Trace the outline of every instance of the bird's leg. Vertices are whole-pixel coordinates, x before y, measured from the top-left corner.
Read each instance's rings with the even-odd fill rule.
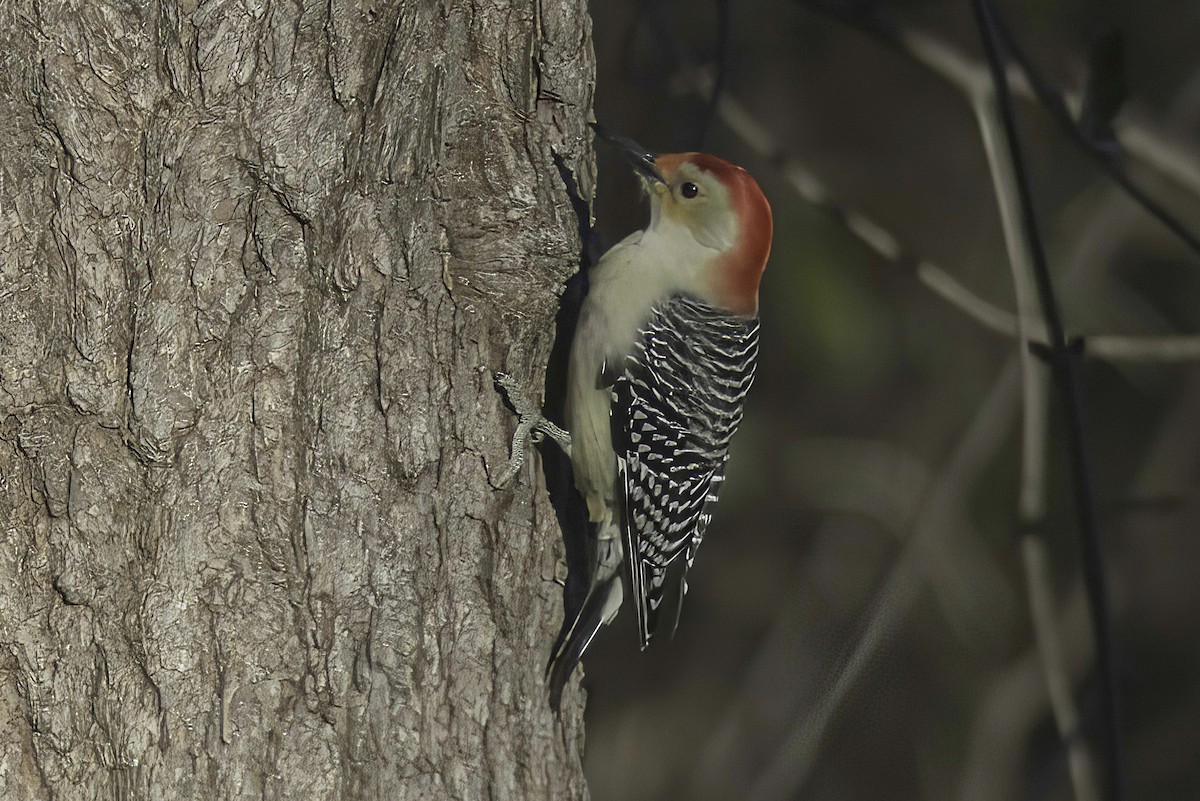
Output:
[[[508,465],[494,484],[498,489],[506,486],[524,466],[528,444],[541,442],[546,435],[554,440],[569,457],[571,450],[571,437],[569,432],[546,419],[539,408],[528,400],[522,388],[514,378],[506,373],[498,372],[493,377],[496,388],[505,398],[518,417],[518,423],[513,436],[510,461]]]

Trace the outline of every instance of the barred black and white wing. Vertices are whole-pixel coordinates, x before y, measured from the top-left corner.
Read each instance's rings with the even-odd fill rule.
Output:
[[[742,419],[744,398],[753,380],[758,350],[758,318],[735,316],[690,297],[678,294],[656,305],[612,389],[612,429],[624,502],[623,523],[642,646],[646,645],[654,631],[669,566],[685,555],[684,575],[690,567],[710,520],[710,505],[717,500],[732,435]]]

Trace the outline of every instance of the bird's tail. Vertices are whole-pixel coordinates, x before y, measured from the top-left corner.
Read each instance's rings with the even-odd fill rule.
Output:
[[[574,619],[560,634],[547,666],[546,672],[549,684],[551,708],[557,713],[560,709],[562,693],[573,672],[601,626],[609,623],[615,618],[623,599],[621,572],[623,561],[622,541],[615,521],[608,520],[596,525],[595,553],[588,591]]]

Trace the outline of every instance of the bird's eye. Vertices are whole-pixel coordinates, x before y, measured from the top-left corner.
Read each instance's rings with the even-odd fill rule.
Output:
[[[699,188],[695,183],[687,182],[680,187],[680,192],[683,197],[688,199],[695,198],[699,193]]]

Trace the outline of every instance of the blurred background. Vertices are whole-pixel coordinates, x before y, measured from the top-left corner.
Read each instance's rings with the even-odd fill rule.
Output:
[[[777,235],[762,291],[762,351],[744,424],[734,442],[724,493],[694,568],[678,634],[639,654],[632,616],[624,614],[589,651],[586,765],[594,801],[669,799],[1090,799],[1102,781],[1101,683],[1097,680],[1063,415],[1041,361],[1022,359],[1013,316],[1018,306],[993,174],[980,132],[978,78],[987,74],[970,2],[604,0],[592,4],[598,75],[596,118],[659,152],[704,149],[745,165],[772,201]],[[1081,379],[1114,625],[1128,799],[1200,799],[1200,284],[1200,255],[1121,189],[1017,80],[1015,106],[1038,218],[1068,333],[1086,337]],[[1114,163],[1192,233],[1200,233],[1200,2],[996,1],[996,8],[1042,78],[1074,103],[1091,88],[1088,132],[1112,153],[1108,122],[1123,146]],[[644,224],[646,208],[620,160],[598,146],[601,180],[595,215],[608,244]]]

